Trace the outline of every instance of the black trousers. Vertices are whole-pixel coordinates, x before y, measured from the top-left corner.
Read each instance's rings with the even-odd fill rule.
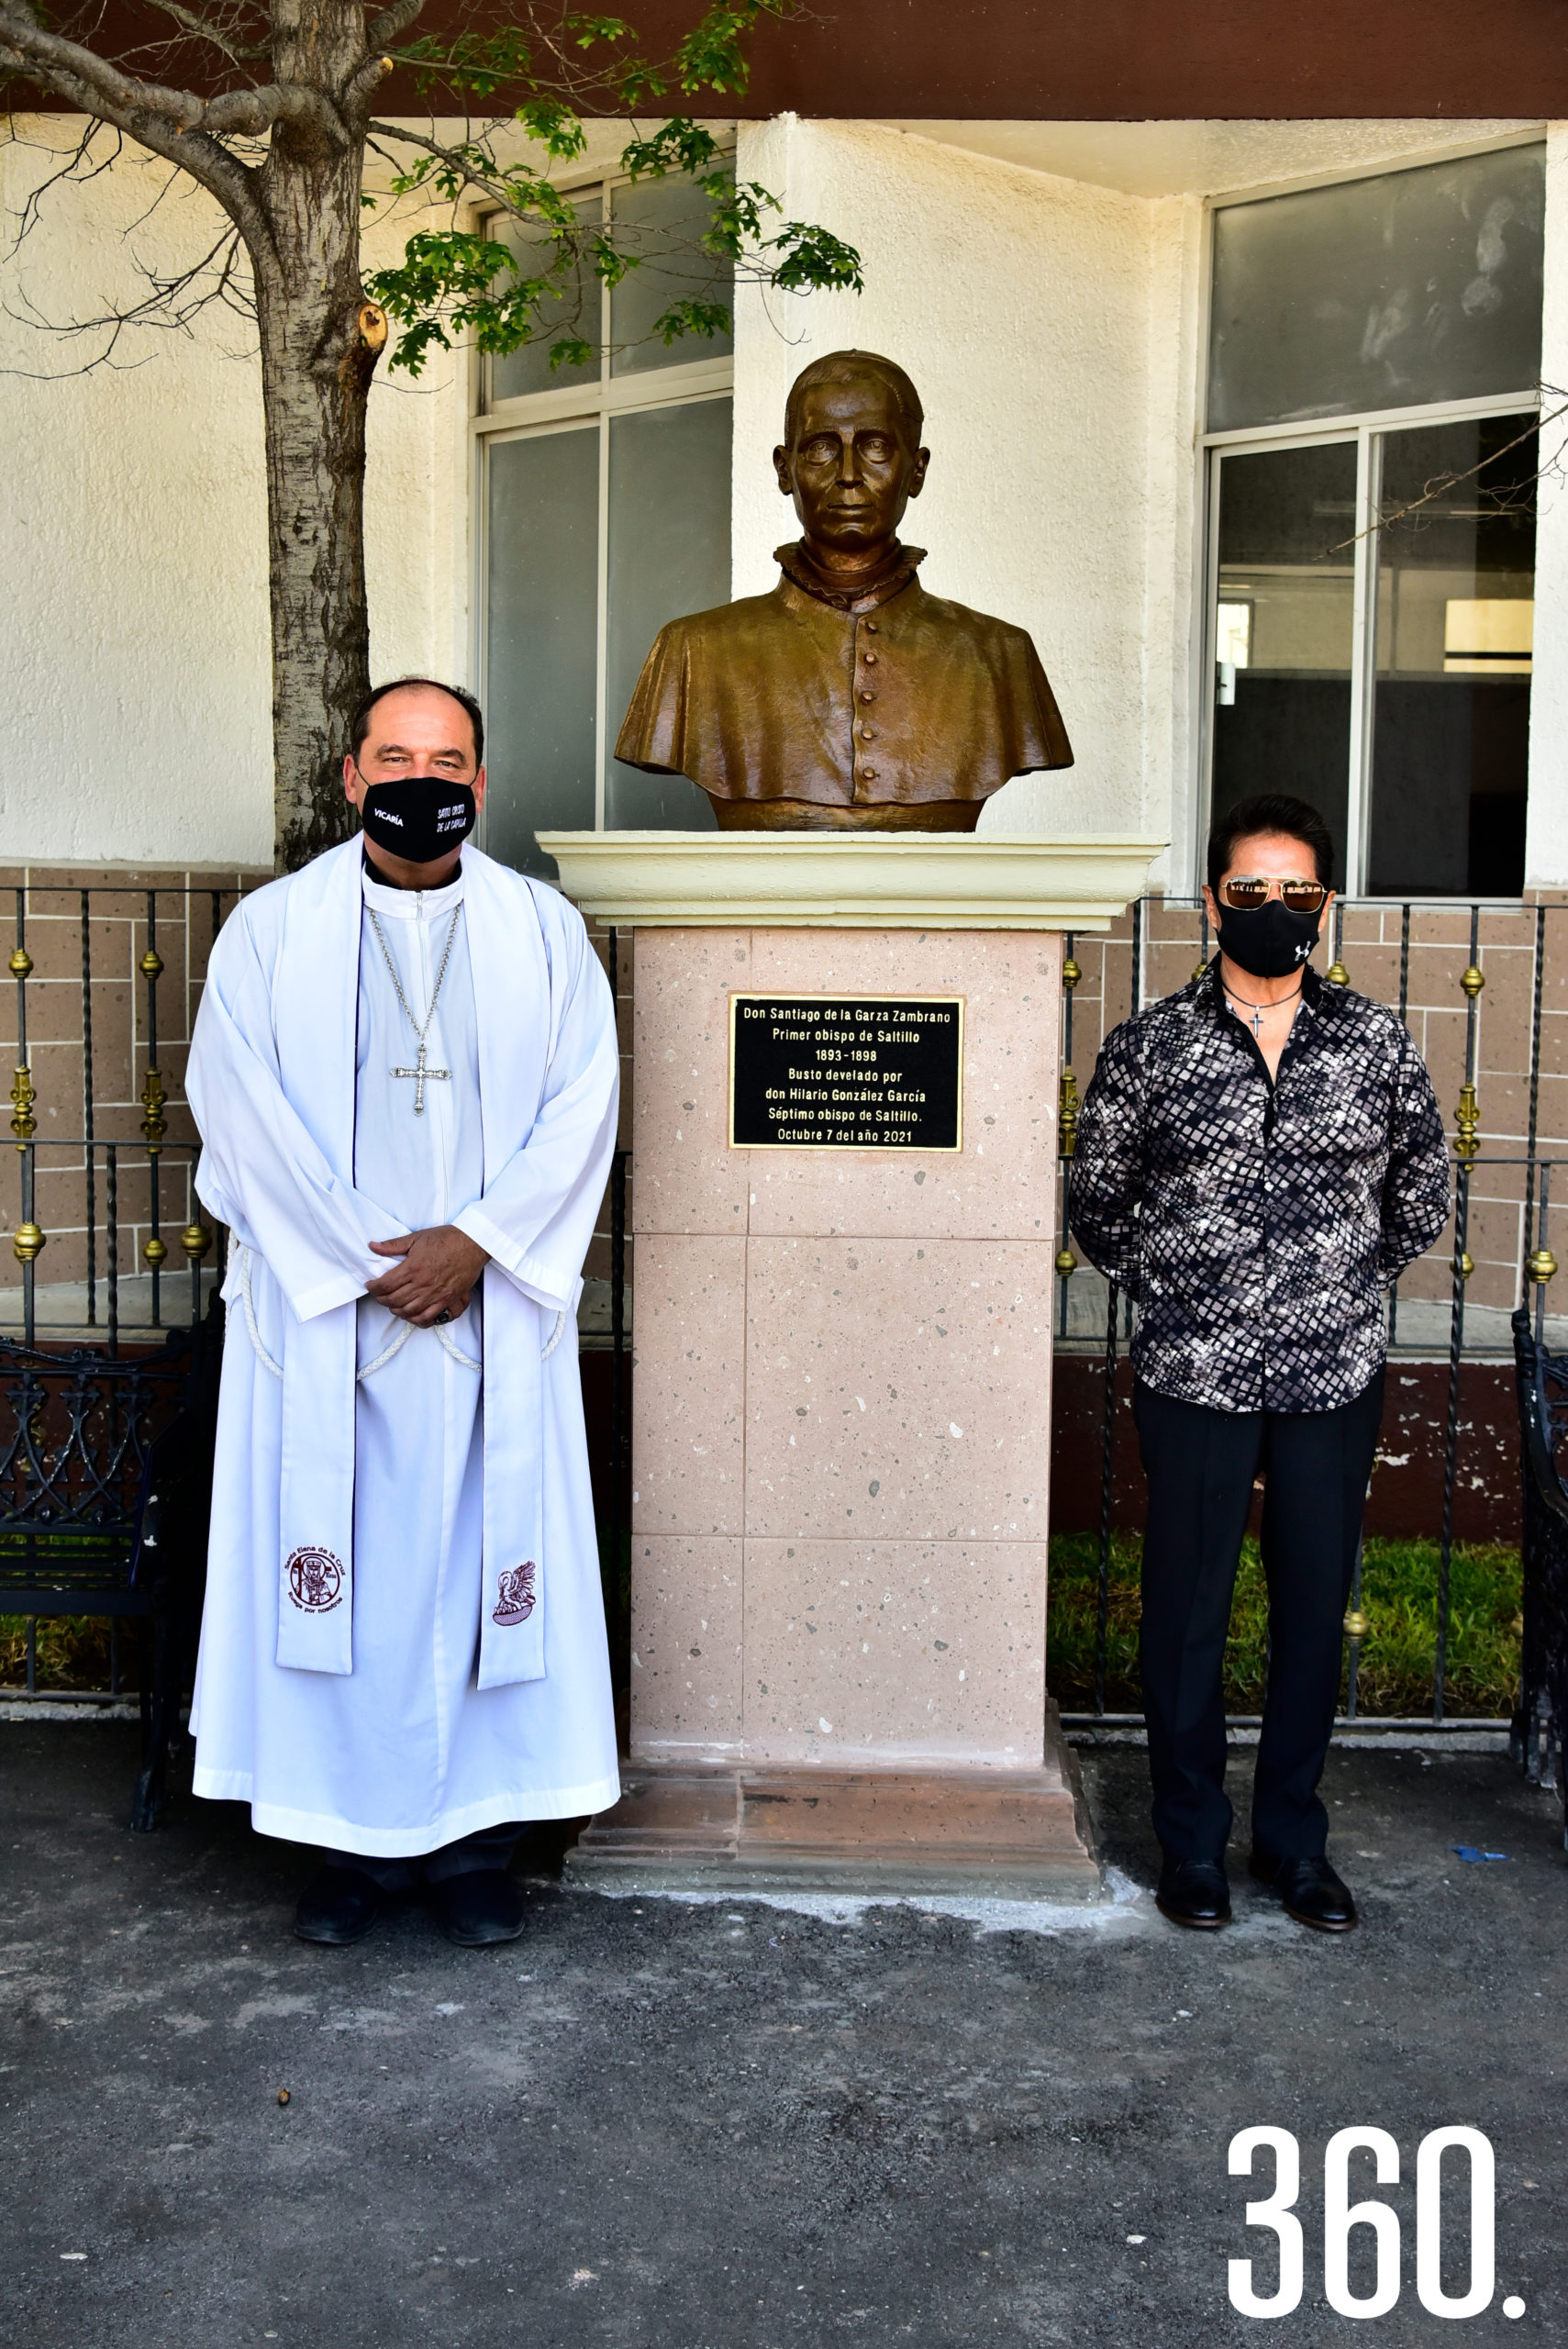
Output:
[[[433,1883],[468,1873],[506,1869],[523,1828],[520,1822],[511,1822],[478,1831],[428,1854],[410,1858],[383,1858],[334,1850],[323,1850],[325,1864],[356,1870],[372,1877],[386,1893],[402,1893],[421,1882]]]
[[[1342,1628],[1382,1410],[1382,1372],[1361,1395],[1336,1409],[1313,1413],[1230,1413],[1166,1397],[1139,1383],[1133,1412],[1149,1489],[1140,1651],[1156,1833],[1173,1857],[1215,1859],[1224,1852],[1234,1813],[1223,1788],[1227,1754],[1221,1664],[1240,1550],[1256,1477],[1266,1477],[1261,1543],[1269,1598],[1270,1655],[1252,1803],[1252,1838],[1281,1857],[1318,1857],[1325,1851],[1329,1818],[1317,1792],[1335,1717],[1342,1661]]]

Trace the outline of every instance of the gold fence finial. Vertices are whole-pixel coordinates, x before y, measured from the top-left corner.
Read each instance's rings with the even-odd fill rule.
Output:
[[[1059,1158],[1070,1159],[1074,1155],[1080,1108],[1077,1078],[1072,1067],[1064,1067],[1061,1074],[1059,1091]]]
[[[161,1073],[155,1066],[149,1066],[140,1097],[142,1108],[141,1131],[150,1155],[156,1155],[160,1152],[166,1129],[166,1119],[163,1114],[166,1097]]]
[[[1476,1155],[1480,1146],[1478,1138],[1480,1119],[1476,1087],[1473,1082],[1466,1082],[1462,1087],[1460,1100],[1456,1109],[1456,1125],[1455,1153],[1462,1161],[1469,1161]]]
[[[24,1148],[37,1130],[37,1121],[33,1113],[36,1093],[28,1067],[19,1065],[16,1070],[10,1095],[13,1114],[10,1122],[12,1133],[17,1137],[18,1148]]]

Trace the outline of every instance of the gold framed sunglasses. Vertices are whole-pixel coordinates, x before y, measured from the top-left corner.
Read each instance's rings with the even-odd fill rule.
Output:
[[[1232,876],[1221,882],[1217,894],[1222,905],[1238,911],[1261,908],[1268,900],[1272,890],[1277,888],[1283,905],[1293,913],[1307,915],[1319,911],[1329,893],[1328,886],[1315,880],[1287,879],[1275,882],[1260,876]]]

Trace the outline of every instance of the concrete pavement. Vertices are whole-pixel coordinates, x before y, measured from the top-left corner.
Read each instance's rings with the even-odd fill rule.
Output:
[[[1567,1876],[1560,1809],[1495,1757],[1347,1753],[1330,1760],[1336,1856],[1363,1902],[1363,1929],[1340,1940],[1301,1932],[1235,1873],[1238,1924],[1219,1936],[1181,1934],[1152,1911],[1141,1754],[1116,1749],[1084,1757],[1092,1806],[1118,1899],[1059,1920],[871,1908],[846,1921],[748,1901],[688,1902],[562,1890],[534,1850],[528,1934],[499,1953],[455,1952],[412,1909],[344,1954],[306,1948],[287,1930],[303,1855],[252,1835],[242,1811],[181,1799],[150,1838],[126,1828],[136,1731],[114,1723],[0,1725],[0,2136],[6,2256],[0,2340],[19,2349],[228,2349],[228,2344],[563,2349],[785,2349],[785,2344],[1185,2344],[1568,2341],[1563,2241]],[[1483,2129],[1496,2153],[1497,2288],[1489,2311],[1458,2323],[1425,2312],[1414,2288],[1414,2154],[1428,2131],[1459,2121]],[[1401,2183],[1380,2189],[1359,2155],[1351,2199],[1381,2193],[1404,2227],[1403,2292],[1389,2314],[1361,2321],[1325,2306],[1321,2216],[1324,2141],[1351,2122],[1389,2130],[1402,2152]],[[1228,2302],[1227,2260],[1254,2254],[1258,2290],[1273,2288],[1268,2236],[1245,2229],[1243,2202],[1270,2189],[1227,2175],[1231,2134],[1256,2122],[1284,2125],[1302,2143],[1307,2289],[1297,2312],[1271,2326]],[[1463,2193],[1451,2191],[1447,2290],[1463,2288]],[[1350,2283],[1371,2289],[1362,2229]],[[1455,1843],[1508,1856],[1465,1863]]]

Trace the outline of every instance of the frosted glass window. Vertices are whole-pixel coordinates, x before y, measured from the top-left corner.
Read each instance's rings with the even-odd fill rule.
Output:
[[[1514,393],[1530,389],[1540,377],[1544,146],[1515,148],[1218,209],[1215,213],[1207,424],[1212,430]]]
[[[1214,636],[1215,691],[1212,733],[1212,803],[1215,815],[1262,791],[1287,791],[1318,807],[1335,837],[1337,885],[1342,878],[1350,758],[1354,603],[1353,549],[1357,453],[1354,441],[1226,455],[1219,459],[1218,590]]]
[[[606,750],[612,747],[644,661],[660,628],[672,618],[727,602],[729,597],[731,402],[728,397],[612,417],[609,423],[609,599],[606,674]],[[707,796],[685,777],[651,775],[611,759],[606,767],[606,825],[613,829],[702,829],[715,821]]]
[[[602,292],[598,276],[590,263],[584,259],[562,282],[562,293],[542,304],[536,336],[515,352],[490,361],[490,398],[493,403],[582,384],[597,383],[602,368],[597,348],[602,335]],[[517,257],[525,273],[545,267],[555,246],[546,230],[501,218],[494,230]],[[550,367],[551,344],[562,336],[580,336],[594,348],[594,356],[582,366]],[[585,227],[596,228],[603,217],[602,197],[596,193],[576,204],[575,210]],[[508,280],[496,280],[498,289],[504,289]]]
[[[599,427],[592,426],[492,442],[488,454],[487,545],[487,764],[490,777],[484,844],[490,853],[528,872],[555,879],[557,867],[536,848],[535,829],[593,829],[595,822]]]
[[[1367,885],[1376,895],[1517,895],[1523,885],[1533,619],[1537,434],[1516,414],[1380,435],[1376,643]]]
[[[620,247],[639,255],[639,264],[612,291],[610,298],[611,373],[617,377],[732,354],[733,335],[684,336],[668,347],[661,340],[646,340],[657,318],[676,300],[716,302],[733,308],[733,272],[730,264],[706,253],[699,243],[712,217],[706,198],[686,180],[666,179],[615,186],[612,200]]]

